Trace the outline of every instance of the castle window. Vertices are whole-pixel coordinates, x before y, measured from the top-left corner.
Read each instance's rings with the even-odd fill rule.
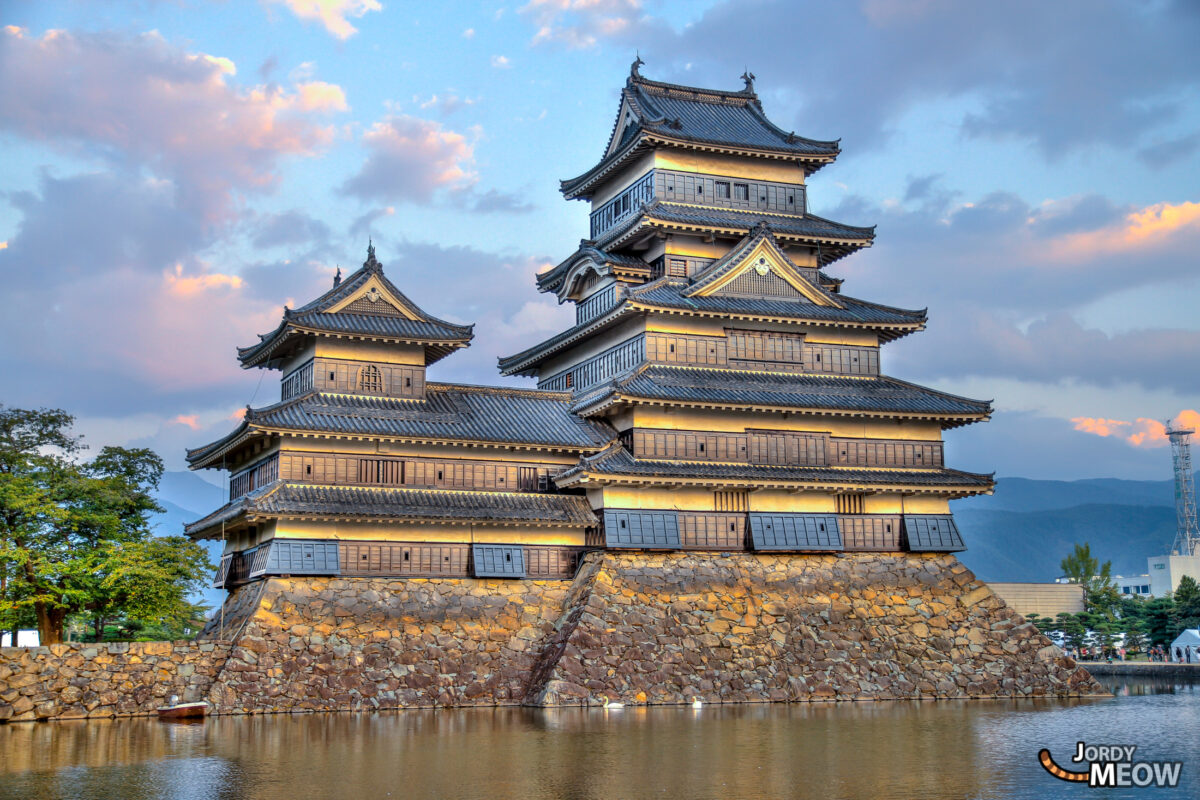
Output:
[[[836,513],[841,514],[863,514],[865,511],[865,494],[845,494],[835,496],[836,509]]]
[[[565,376],[565,388],[573,388],[573,372],[568,372]]]
[[[748,184],[734,184],[733,188],[734,190],[734,199],[741,201],[748,201]]]
[[[382,392],[382,378],[381,373],[378,367],[374,365],[368,365],[361,368],[358,378],[358,390],[366,392]]]
[[[714,493],[714,510],[728,512],[748,512],[748,492],[744,491],[719,491]]]
[[[719,199],[730,199],[730,183],[725,181],[718,181],[715,183],[716,193],[716,197]]]
[[[668,275],[672,277],[687,277],[687,262],[683,259],[668,259]]]

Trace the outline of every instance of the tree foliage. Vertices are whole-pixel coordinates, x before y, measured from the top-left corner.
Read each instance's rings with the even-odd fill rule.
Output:
[[[1076,543],[1071,554],[1061,561],[1060,566],[1064,574],[1071,583],[1083,584],[1085,593],[1085,607],[1088,612],[1101,614],[1109,618],[1115,618],[1117,605],[1120,601],[1120,596],[1111,576],[1112,566],[1110,560],[1100,564],[1097,558],[1092,555],[1089,543],[1080,544]]]
[[[78,461],[84,445],[69,432],[74,419],[61,409],[25,410],[0,407],[0,623],[9,624],[32,608],[43,644],[61,641],[67,615],[83,613],[99,617],[123,615],[147,619],[173,617],[187,604],[187,595],[200,587],[212,568],[203,549],[183,537],[153,537],[149,515],[161,510],[153,496],[164,469],[161,459],[150,450],[104,447],[92,461]]]

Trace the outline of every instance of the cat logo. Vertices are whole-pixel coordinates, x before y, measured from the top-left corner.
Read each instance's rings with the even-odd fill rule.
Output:
[[[1089,769],[1082,771],[1067,770],[1055,762],[1048,749],[1041,749],[1038,754],[1039,762],[1047,772],[1063,781],[1085,784],[1092,787],[1175,787],[1178,783],[1183,762],[1173,761],[1134,761],[1133,757],[1137,747],[1133,745],[1089,745],[1079,740],[1072,763],[1087,763]]]

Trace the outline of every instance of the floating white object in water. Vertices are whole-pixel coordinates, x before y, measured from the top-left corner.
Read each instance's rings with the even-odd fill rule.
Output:
[[[701,700],[697,698],[693,700],[692,704],[692,708],[697,709],[702,708],[703,704]]]
[[[619,702],[615,702],[606,700],[606,701],[603,707],[606,709],[619,709],[624,708],[624,704]]]

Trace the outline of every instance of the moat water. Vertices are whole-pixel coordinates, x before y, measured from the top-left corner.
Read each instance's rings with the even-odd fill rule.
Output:
[[[0,798],[189,798],[239,798],[277,800],[400,798],[917,798],[1200,797],[1200,684],[1108,677],[1114,698],[1082,701],[959,701],[585,710],[478,709],[291,716],[217,717],[200,724],[161,723],[152,719],[0,725]],[[1178,788],[1093,789],[1051,778],[1036,761],[1039,748],[1046,747],[1068,770],[1078,740],[1101,744],[1135,744],[1136,759],[1184,761]]]

